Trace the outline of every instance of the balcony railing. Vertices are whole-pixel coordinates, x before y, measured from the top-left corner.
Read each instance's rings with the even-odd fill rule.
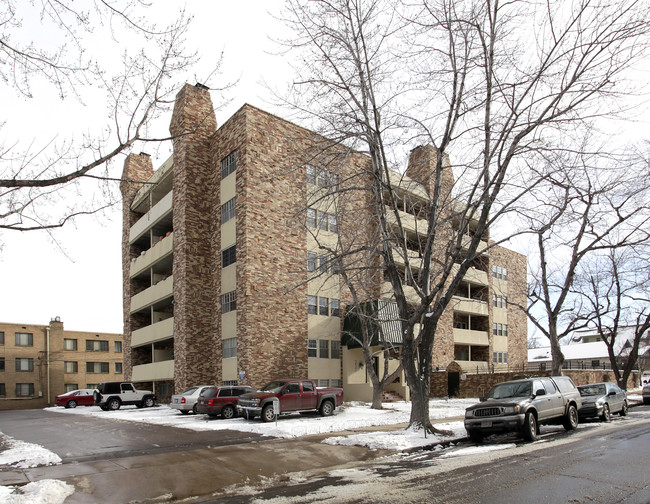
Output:
[[[130,277],[133,278],[165,257],[172,253],[173,249],[173,232],[157,243],[151,248],[138,257],[131,261],[130,270]]]
[[[131,227],[129,237],[130,243],[133,243],[146,232],[170,212],[172,211],[173,190],[171,191],[163,198],[150,210],[145,214]]]
[[[132,372],[132,381],[137,382],[141,382],[165,380],[170,380],[174,378],[174,359],[170,360],[134,366]]]
[[[130,312],[133,313],[173,295],[173,276],[171,276],[166,279],[161,281],[154,285],[137,294],[131,298],[131,303]]]
[[[133,330],[131,337],[131,346],[136,347],[152,343],[173,337],[174,318],[172,317],[134,331]]]

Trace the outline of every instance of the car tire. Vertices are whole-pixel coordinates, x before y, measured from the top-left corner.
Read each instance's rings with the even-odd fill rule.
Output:
[[[579,421],[578,413],[575,405],[570,404],[568,407],[567,412],[563,420],[563,426],[567,432],[576,429]]]
[[[261,417],[264,422],[271,422],[275,420],[276,416],[274,412],[273,405],[271,404],[267,404],[262,410]]]
[[[181,414],[186,415],[189,413],[187,410],[179,410]]]
[[[155,403],[153,397],[148,396],[150,397],[145,397],[142,402],[143,406],[144,407],[146,408],[153,407]]]
[[[104,411],[108,411],[108,407],[105,405],[100,405],[100,408]]]
[[[195,415],[196,415],[198,411],[197,410],[197,404],[195,404],[192,409],[192,413]]]
[[[320,407],[319,412],[321,416],[330,416],[332,415],[334,410],[334,406],[331,400],[327,400],[323,401]]]
[[[114,411],[120,409],[121,405],[119,399],[113,398],[107,402],[107,408]]]
[[[622,416],[627,416],[628,412],[628,405],[627,400],[624,400],[623,403],[622,407],[619,413],[621,417]]]
[[[76,408],[77,404],[78,403],[74,400],[69,400],[71,401],[68,401],[65,407],[68,408]]]
[[[477,431],[469,431],[468,433],[468,437],[471,442],[475,443],[479,443],[479,444],[483,442],[483,435],[481,432]]]
[[[650,398],[648,398],[644,397],[643,400],[643,404],[646,405],[650,405]]]
[[[611,414],[609,406],[606,402],[603,406],[603,412],[601,416],[600,417],[601,421],[606,422],[610,422],[611,420]]]
[[[535,414],[532,412],[526,412],[524,423],[521,434],[525,441],[535,441],[537,438],[537,420]]]
[[[222,408],[221,413],[221,417],[224,419],[231,419],[235,417],[236,413],[235,408],[231,405],[226,405]]]

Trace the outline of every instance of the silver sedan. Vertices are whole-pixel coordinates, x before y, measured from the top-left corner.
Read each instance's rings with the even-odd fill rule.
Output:
[[[181,394],[173,395],[171,399],[170,407],[178,410],[183,414],[188,414],[190,411],[195,414],[197,413],[197,400],[201,393],[206,389],[213,386],[209,385],[200,385],[191,387],[186,390]]]
[[[618,413],[622,416],[627,415],[628,408],[626,392],[612,382],[605,382],[579,386],[578,389],[582,397],[582,407],[579,411],[580,418],[599,417],[602,421],[609,422],[613,413]]]

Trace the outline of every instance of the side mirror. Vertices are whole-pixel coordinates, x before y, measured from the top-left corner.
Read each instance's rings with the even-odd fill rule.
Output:
[[[545,389],[539,389],[535,392],[535,396],[547,395],[546,394]]]
[[[488,398],[484,396],[480,396],[482,397],[479,397],[479,401],[481,402],[485,402],[487,399]]]

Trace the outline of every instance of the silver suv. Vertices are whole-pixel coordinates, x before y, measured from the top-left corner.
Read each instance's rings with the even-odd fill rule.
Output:
[[[582,405],[580,393],[571,379],[567,377],[538,377],[506,382],[494,386],[485,398],[481,398],[481,402],[466,409],[464,425],[471,441],[480,443],[485,436],[496,433],[517,432],[526,440],[533,441],[537,439],[540,424],[561,423],[567,431],[575,429],[578,424],[578,411]]]

